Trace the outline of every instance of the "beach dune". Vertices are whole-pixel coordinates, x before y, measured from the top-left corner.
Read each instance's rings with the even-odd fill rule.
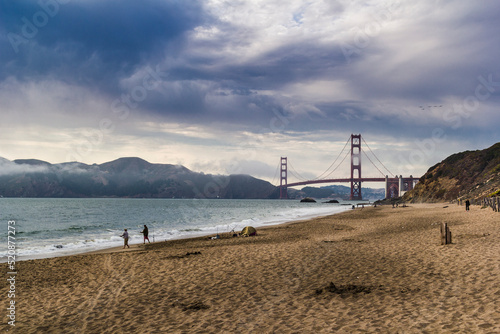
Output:
[[[115,249],[89,254],[19,262],[16,284],[16,326],[2,325],[10,333],[500,333],[500,213],[474,206],[467,213],[463,207],[449,204],[413,204],[409,207],[366,207],[322,218],[259,229],[257,237],[217,239],[199,238],[156,243],[149,245],[132,245],[130,251]],[[454,237],[451,245],[440,245],[440,224],[447,222]],[[0,293],[6,297],[9,288],[4,284]],[[8,301],[2,301],[2,309],[6,310]]]

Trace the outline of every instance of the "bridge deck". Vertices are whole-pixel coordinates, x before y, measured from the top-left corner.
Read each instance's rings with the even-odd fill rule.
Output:
[[[310,184],[329,183],[347,183],[351,182],[351,178],[341,178],[337,179],[328,179],[312,180],[299,182],[289,183],[283,186],[290,187]],[[353,181],[370,182],[385,182],[387,178],[363,178],[359,179],[352,179]],[[389,183],[390,182],[398,182],[400,178],[388,178]],[[413,177],[414,178],[410,178],[416,181],[420,178]],[[409,180],[411,179],[409,178],[403,178],[403,180]]]

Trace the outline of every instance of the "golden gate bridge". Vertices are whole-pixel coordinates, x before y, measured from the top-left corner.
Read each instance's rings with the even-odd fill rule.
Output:
[[[288,199],[288,187],[313,184],[328,183],[350,183],[351,192],[350,197],[351,200],[362,200],[362,190],[361,186],[362,182],[385,182],[385,198],[390,198],[402,196],[407,191],[412,190],[419,177],[414,177],[410,175],[409,177],[398,176],[391,173],[377,157],[362,137],[361,134],[351,134],[344,147],[330,167],[318,177],[314,179],[288,183],[289,162],[287,157],[281,157],[279,168],[280,174],[280,199]],[[362,177],[361,169],[362,153],[384,177]],[[332,173],[340,167],[350,153],[351,158],[350,169],[350,178],[328,178]],[[361,146],[362,141],[372,154],[392,177],[382,172],[375,164],[368,155],[363,152]],[[350,141],[351,146],[344,157],[328,175],[325,174],[334,166],[345,150]],[[290,174],[295,174],[291,170]]]

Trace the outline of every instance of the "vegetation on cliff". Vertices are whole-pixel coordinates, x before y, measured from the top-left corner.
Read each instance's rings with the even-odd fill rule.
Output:
[[[403,199],[407,201],[416,202],[433,202],[453,200],[459,198],[468,199],[477,198],[481,198],[489,196],[498,196],[500,193],[500,142],[484,150],[469,151],[453,154],[441,162],[433,166],[423,175],[414,189],[404,195]]]

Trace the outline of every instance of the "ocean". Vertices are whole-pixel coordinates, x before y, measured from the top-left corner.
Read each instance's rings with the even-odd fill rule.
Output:
[[[142,228],[145,223],[149,229],[149,240],[154,241],[161,241],[221,233],[237,232],[249,225],[256,228],[269,225],[338,213],[351,208],[355,202],[347,202],[338,204],[312,203],[301,203],[297,200],[253,200],[195,199],[73,199],[0,198],[0,225],[4,226],[4,237],[0,247],[0,262],[7,262],[7,255],[15,253],[16,261],[70,255],[123,245],[123,240],[120,236],[127,227],[130,237],[129,244],[142,243]],[[15,243],[8,249],[8,234]]]

